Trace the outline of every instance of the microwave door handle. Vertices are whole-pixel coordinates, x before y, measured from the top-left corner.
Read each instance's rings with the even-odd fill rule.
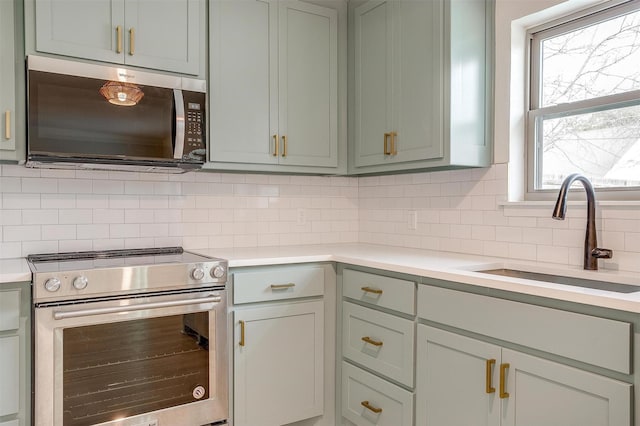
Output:
[[[182,159],[184,151],[185,135],[185,112],[183,95],[181,89],[174,89],[174,100],[176,116],[175,117],[175,126],[176,130],[175,137],[174,153],[173,158],[178,160]]]
[[[128,312],[152,309],[191,305],[206,303],[218,303],[222,301],[221,296],[212,296],[195,299],[189,299],[179,300],[160,302],[144,303],[132,305],[100,308],[87,309],[71,311],[56,311],[52,314],[55,320],[59,320],[97,315]]]

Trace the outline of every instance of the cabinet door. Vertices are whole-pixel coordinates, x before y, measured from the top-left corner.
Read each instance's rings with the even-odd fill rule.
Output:
[[[631,422],[631,385],[577,369],[506,349],[502,349],[502,363],[510,363],[507,372],[507,390],[509,397],[503,400],[503,426],[629,426]]]
[[[277,103],[278,83],[277,73],[278,23],[277,2],[268,0],[239,0],[235,1],[219,0],[210,3],[210,28],[211,32],[210,51],[210,161],[262,164],[277,164],[276,146],[278,139]]]
[[[2,58],[0,62],[0,112],[1,116],[0,121],[0,150],[15,150],[15,84],[14,41],[14,10],[12,1],[0,1],[0,54]]]
[[[281,140],[280,163],[290,165],[330,167],[337,167],[338,136],[337,129],[338,112],[337,107],[337,10],[297,1],[280,2],[279,11],[279,100],[278,112]]]
[[[500,400],[497,391],[497,371],[500,364],[500,347],[423,325],[418,325],[416,396],[416,426],[463,426],[467,425],[482,426],[498,426],[500,422]],[[490,361],[488,376],[486,369]],[[537,423],[537,426],[550,423]]]
[[[6,415],[18,413],[19,409],[20,388],[19,381],[20,364],[19,357],[19,336],[0,337],[0,417]]]
[[[36,51],[102,61],[122,63],[124,55],[124,0],[93,0],[89,1],[69,0],[35,0],[36,28]],[[120,42],[118,42],[120,32]]]
[[[125,0],[125,63],[136,66],[197,75],[199,71],[200,32],[200,0]]]
[[[392,82],[392,2],[376,0],[371,0],[355,9],[355,166],[363,166],[381,164],[385,161],[384,148],[385,134],[392,131],[392,96],[391,92]]]
[[[392,63],[399,65],[394,73],[393,91],[394,103],[393,117],[394,145],[392,149],[396,153],[390,158],[395,162],[412,161],[439,158],[443,157],[443,121],[444,87],[442,67],[444,63],[443,50],[443,0],[402,0],[394,3],[395,11],[394,27],[397,41],[394,46]]]
[[[234,314],[235,323],[234,354],[234,425],[239,426],[278,426],[323,414],[323,301],[309,302],[236,310]]]

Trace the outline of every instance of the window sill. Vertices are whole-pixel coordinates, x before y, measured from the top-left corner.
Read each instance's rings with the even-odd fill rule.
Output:
[[[546,209],[553,208],[556,202],[555,200],[544,200],[540,201],[502,201],[498,202],[498,206],[509,208],[528,208],[526,209],[537,208]],[[629,201],[601,200],[597,200],[595,205],[599,208],[610,208],[617,209],[621,208],[626,209],[640,209],[640,201]],[[587,202],[585,201],[572,201],[568,201],[568,205],[582,206],[586,206]]]

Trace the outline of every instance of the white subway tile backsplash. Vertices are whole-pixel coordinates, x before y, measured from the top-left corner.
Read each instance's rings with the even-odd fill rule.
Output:
[[[93,244],[92,240],[62,240],[58,242],[58,250],[61,252],[67,252],[88,251],[93,250]]]
[[[2,209],[0,212],[0,226],[9,225],[22,225],[22,210],[16,210]]]
[[[537,260],[543,262],[556,263],[563,264],[567,264],[568,262],[569,251],[567,247],[549,246],[541,245],[537,245]]]
[[[508,251],[508,256],[515,259],[530,260],[535,261],[537,258],[537,246],[532,244],[507,243],[509,244]]]
[[[76,225],[42,225],[41,229],[42,235],[43,240],[76,240]]]
[[[59,245],[58,241],[23,241],[21,247],[21,253],[19,257],[25,257],[31,254],[49,253],[54,252],[59,252]]]
[[[133,195],[109,195],[109,208],[114,209],[125,209],[140,208],[140,197]]]
[[[22,188],[22,179],[17,177],[7,177],[0,179],[0,193],[17,193],[21,192]]]
[[[138,238],[140,235],[140,224],[109,224],[109,234],[110,238]]]
[[[93,194],[92,182],[91,180],[81,179],[58,179],[58,193],[83,194]]]
[[[624,234],[624,250],[630,252],[640,252],[640,233],[630,232]]]
[[[76,207],[76,194],[40,194],[41,202],[41,208],[46,209],[72,209]]]
[[[169,237],[169,225],[165,223],[166,224],[140,224],[140,237]]]
[[[480,240],[491,241],[496,240],[496,227],[489,225],[472,225],[472,239],[476,240]]]
[[[105,209],[108,208],[109,202],[108,197],[103,195],[76,195],[76,206],[79,208]]]
[[[124,209],[93,209],[93,222],[97,224],[104,223],[124,223],[125,211]]]
[[[58,224],[58,209],[26,209],[22,211],[22,224],[26,225],[41,224]]]
[[[121,181],[111,180],[94,180],[92,184],[92,190],[94,194],[124,194],[125,182]]]
[[[2,209],[36,209],[41,207],[40,194],[26,193],[3,193],[2,196]]]
[[[127,194],[143,195],[148,194],[154,194],[154,188],[155,182],[139,181],[126,181],[124,184],[124,193]]]
[[[109,224],[88,224],[86,225],[77,225],[76,229],[77,233],[77,239],[82,240],[103,240],[109,238]]]
[[[154,223],[154,216],[152,210],[140,209],[124,209],[124,223],[136,223],[140,224],[147,223]]]
[[[571,202],[564,221],[551,220],[549,208],[497,205],[506,198],[508,171],[506,163],[485,169],[459,170],[384,176],[338,177],[241,174],[203,172],[174,175],[119,172],[26,169],[16,165],[0,165],[0,258],[15,257],[35,252],[114,249],[128,247],[181,245],[188,249],[271,246],[297,244],[359,242],[496,256],[518,259],[547,261],[560,264],[581,265],[586,211],[584,202]],[[614,259],[602,263],[603,267],[636,271],[640,268],[640,208],[599,206],[597,222],[601,246],[614,248]],[[414,209],[418,216],[417,230],[408,229],[408,213]]]

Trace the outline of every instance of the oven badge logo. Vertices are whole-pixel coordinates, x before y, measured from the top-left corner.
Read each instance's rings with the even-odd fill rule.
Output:
[[[193,397],[198,400],[204,397],[206,392],[205,388],[202,386],[198,386],[196,387],[195,387],[192,393]]]

